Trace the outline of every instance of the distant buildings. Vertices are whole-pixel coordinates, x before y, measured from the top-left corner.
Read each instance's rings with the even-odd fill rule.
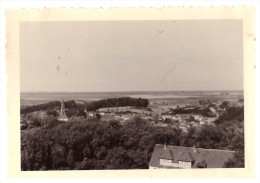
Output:
[[[235,151],[224,150],[212,149],[205,149],[192,147],[172,146],[168,146],[160,144],[156,144],[151,158],[149,164],[149,169],[168,169],[181,168],[185,169],[190,168],[220,168],[224,167],[225,162],[227,161],[234,156]]]

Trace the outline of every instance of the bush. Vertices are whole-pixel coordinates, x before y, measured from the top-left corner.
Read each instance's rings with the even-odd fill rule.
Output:
[[[59,114],[56,110],[52,109],[53,110],[47,110],[46,114],[49,116],[58,117],[59,115]]]

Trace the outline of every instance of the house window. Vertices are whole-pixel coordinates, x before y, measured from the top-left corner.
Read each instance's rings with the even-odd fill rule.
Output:
[[[181,168],[185,168],[186,169],[191,168],[191,162],[179,161],[179,167]]]
[[[164,159],[160,159],[160,166],[167,167],[178,168],[179,167],[179,163],[176,163],[171,160]]]
[[[172,160],[162,159],[160,159],[160,165],[163,166],[171,166]]]

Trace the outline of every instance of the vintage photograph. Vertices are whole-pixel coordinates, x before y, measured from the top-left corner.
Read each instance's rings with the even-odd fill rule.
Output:
[[[239,19],[229,19],[181,20],[169,19],[167,20],[137,20],[63,21],[24,21],[19,24],[20,92],[20,153],[21,171],[69,170],[183,169],[245,168],[244,98],[243,49],[243,21]]]

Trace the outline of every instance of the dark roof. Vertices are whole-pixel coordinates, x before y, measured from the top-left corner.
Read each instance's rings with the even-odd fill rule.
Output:
[[[184,151],[183,153],[183,151],[179,151],[177,156],[175,160],[176,161],[183,161],[190,162],[194,161],[194,158],[193,158],[191,153],[189,152]]]
[[[151,158],[149,164],[149,166],[153,167],[157,167],[160,168],[160,159],[169,159],[173,160],[173,162],[183,161],[194,162],[192,166],[192,168],[197,168],[197,165],[203,164],[204,165],[206,163],[207,168],[222,168],[227,160],[233,157],[235,152],[236,151],[222,150],[214,149],[210,149],[196,148],[196,152],[194,152],[194,148],[193,147],[173,146],[169,146],[168,144],[166,149],[165,150],[164,145],[160,144],[156,144]]]
[[[160,159],[165,159],[172,160],[173,159],[173,155],[171,151],[171,149],[170,151],[167,147],[167,149],[165,149],[162,153],[160,157]]]

